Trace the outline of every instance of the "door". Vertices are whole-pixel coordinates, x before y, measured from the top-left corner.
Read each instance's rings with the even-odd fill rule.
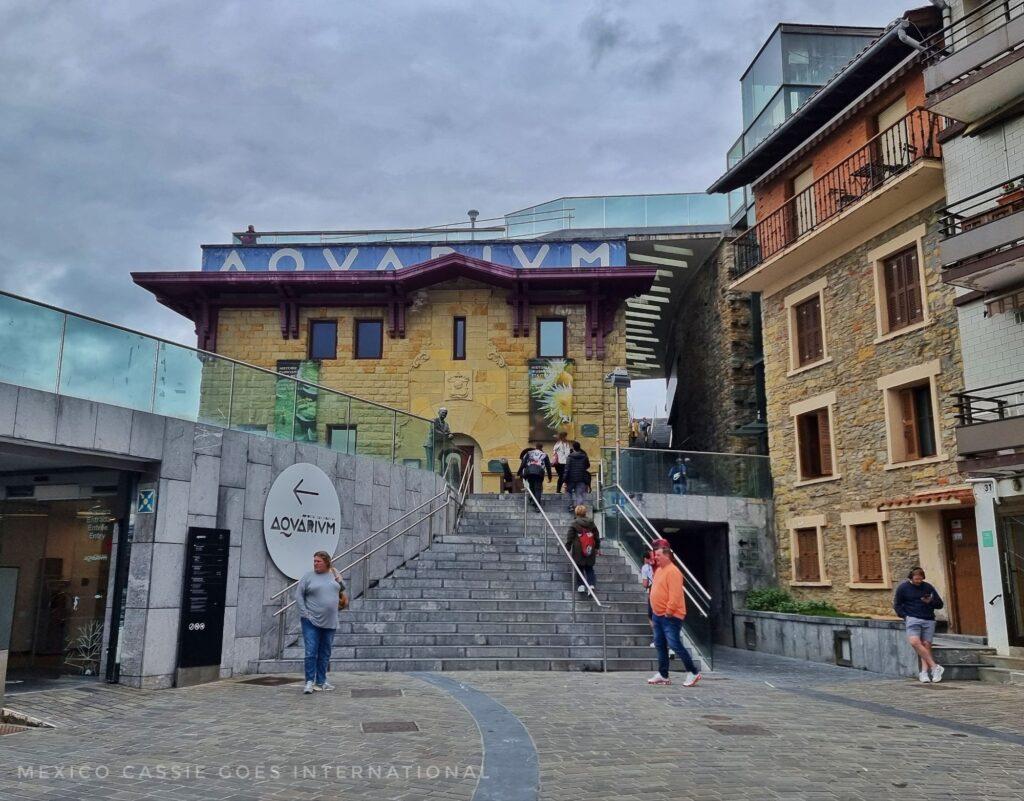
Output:
[[[946,550],[950,583],[949,613],[951,626],[958,634],[985,635],[986,627],[976,526],[972,508],[944,513]]]
[[[813,166],[808,168],[793,178],[792,185],[795,225],[795,233],[798,238],[813,227],[817,221],[817,205],[815,195],[812,186],[814,182]]]
[[[1005,604],[1009,644],[1013,646],[1024,647],[1024,508],[1011,511],[1002,511],[998,519],[1003,581],[1003,600]]]
[[[475,446],[471,445],[458,445],[457,447],[461,456],[460,475],[464,476],[469,466],[470,461],[474,456]],[[468,493],[474,493],[474,480],[473,471],[471,470],[468,480]]]

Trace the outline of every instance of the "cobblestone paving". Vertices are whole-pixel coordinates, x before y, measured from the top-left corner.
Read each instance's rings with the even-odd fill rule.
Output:
[[[927,686],[853,671],[722,649],[714,672],[695,688],[645,686],[646,673],[446,673],[489,696],[522,721],[539,753],[541,799],[583,801],[606,799],[842,799],[1024,799],[1024,693],[1021,688],[965,682]],[[52,690],[7,698],[7,706],[56,723],[59,728],[0,736],[0,798],[7,799],[280,799],[471,799],[483,759],[480,734],[469,712],[438,687],[404,674],[348,674],[336,676],[337,692],[303,697],[297,684],[265,688],[229,681],[189,689],[145,692],[101,685]],[[419,732],[363,734],[361,723],[416,721]],[[201,777],[160,777],[157,768],[207,766]],[[402,697],[352,698],[351,689],[402,689]],[[108,777],[69,777],[72,766],[108,766]],[[18,767],[35,767],[36,776],[19,776]],[[440,769],[440,776],[427,776],[428,765]],[[373,765],[382,773],[369,779]]]

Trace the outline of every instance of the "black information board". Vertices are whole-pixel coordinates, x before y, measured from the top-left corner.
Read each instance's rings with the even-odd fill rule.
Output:
[[[179,635],[178,666],[183,668],[214,665],[219,665],[221,661],[230,538],[229,530],[194,527],[190,527],[188,531],[181,616]]]

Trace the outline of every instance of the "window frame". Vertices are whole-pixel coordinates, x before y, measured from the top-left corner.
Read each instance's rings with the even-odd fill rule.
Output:
[[[537,358],[559,358],[563,359],[568,358],[568,317],[553,317],[538,317],[536,330]],[[558,355],[546,355],[542,353],[542,345],[541,332],[542,324],[546,322],[559,322],[562,326],[562,352]]]
[[[356,455],[358,446],[358,425],[353,423],[347,423],[345,424],[327,424],[325,434],[327,448],[336,453],[345,453],[351,455]],[[352,450],[339,451],[331,447],[333,438],[335,431],[343,431],[347,434],[351,433],[347,444],[352,444],[353,448]]]
[[[868,252],[868,259],[872,266],[873,284],[875,299],[876,337],[873,344],[879,344],[900,336],[912,333],[932,324],[933,320],[927,299],[927,277],[925,266],[923,240],[927,233],[927,225],[922,224]],[[889,323],[889,311],[886,272],[886,261],[910,249],[916,247],[917,273],[917,286],[922,319],[893,329]]]
[[[799,587],[830,587],[832,583],[828,576],[826,567],[824,543],[824,529],[826,525],[826,515],[816,515],[790,518],[787,522],[790,538],[791,578],[789,585]],[[799,568],[801,557],[800,539],[799,532],[815,531],[817,558],[818,578],[814,580],[801,576]]]
[[[833,361],[828,349],[828,341],[825,314],[825,290],[827,286],[827,278],[822,278],[783,298],[788,328],[789,366],[787,378]],[[798,322],[798,308],[815,298],[817,297],[819,308],[819,323],[821,354],[820,358],[803,363],[800,362],[800,334]]]
[[[835,391],[790,405],[790,416],[793,422],[793,439],[795,451],[796,479],[793,486],[801,486],[838,480],[842,477],[838,464],[835,431],[835,416],[836,394]],[[829,474],[809,477],[804,474],[804,443],[801,433],[801,421],[815,413],[817,421],[819,436],[818,447],[820,460],[824,448],[820,439],[822,412],[827,421],[828,453],[831,471]]]
[[[355,318],[353,321],[353,360],[380,360],[384,358],[384,322],[383,318]],[[359,344],[360,340],[359,331],[361,323],[374,323],[378,325],[380,329],[380,347],[378,356],[359,356]]]
[[[885,418],[887,462],[883,469],[890,470],[948,460],[942,439],[941,414],[938,392],[938,377],[941,373],[941,363],[938,358],[929,362],[902,370],[877,379],[877,387],[881,391]],[[936,453],[923,457],[917,452],[909,452],[906,447],[906,419],[903,413],[903,400],[906,390],[913,390],[927,385],[931,408],[931,434]],[[920,432],[916,430],[918,426],[916,408],[912,408],[916,448],[920,448]]]
[[[308,360],[336,360],[338,351],[338,318],[312,318],[307,321],[307,348],[306,352]],[[334,339],[332,356],[313,356],[313,329],[318,324],[334,324]]]
[[[465,315],[453,316],[452,343],[452,360],[458,361],[467,359],[468,340],[467,319]],[[462,323],[462,343],[461,356],[459,352],[459,339],[458,335],[459,323]]]
[[[846,531],[849,568],[849,581],[847,586],[852,589],[887,590],[892,589],[892,584],[887,545],[887,524],[889,520],[888,513],[869,509],[841,513],[841,522]],[[873,524],[877,535],[881,578],[879,582],[862,580],[862,572],[859,564],[857,542],[859,529]]]

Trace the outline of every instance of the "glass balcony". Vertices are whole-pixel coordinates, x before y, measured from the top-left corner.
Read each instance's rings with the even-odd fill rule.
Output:
[[[604,196],[588,197],[567,197],[523,209],[505,216],[509,238],[525,238],[561,230],[604,228],[637,228],[662,226],[723,225],[728,224],[728,203],[724,196],[699,193],[672,194]]]
[[[602,448],[605,482],[610,485],[617,483],[629,493],[685,494],[724,497],[771,498],[772,490],[769,460],[768,456],[685,451],[624,448],[621,452],[621,481],[617,478],[615,448]],[[671,475],[678,459],[683,459],[686,476],[684,481],[673,481]]]
[[[339,451],[440,472],[444,446],[429,420],[349,395],[301,378],[287,376],[0,292],[0,382],[283,440],[313,443]]]

